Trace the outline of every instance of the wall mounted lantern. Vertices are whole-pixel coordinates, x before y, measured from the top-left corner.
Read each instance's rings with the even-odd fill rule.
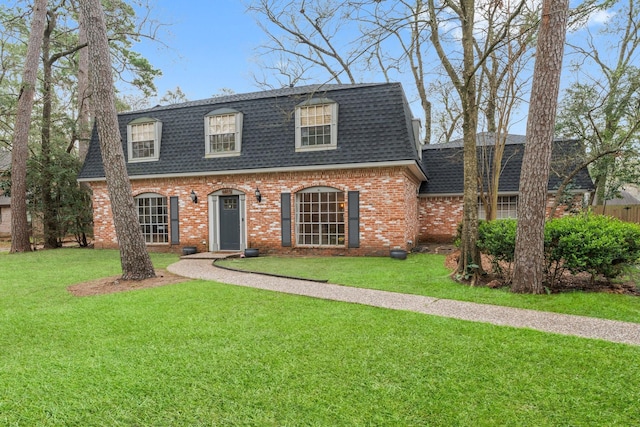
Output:
[[[260,191],[257,187],[255,191],[255,196],[258,203],[260,203],[262,199],[262,196]]]
[[[194,190],[191,190],[190,196],[193,203],[198,203],[198,198]]]

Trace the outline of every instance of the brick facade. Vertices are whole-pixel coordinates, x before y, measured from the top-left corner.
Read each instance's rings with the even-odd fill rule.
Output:
[[[418,222],[420,227],[418,234],[418,243],[431,242],[449,243],[453,241],[457,233],[458,224],[462,223],[463,215],[463,198],[461,194],[460,196],[444,196],[420,197],[418,202],[419,208],[419,215]],[[570,213],[564,204],[558,207],[554,217],[564,216]],[[547,200],[546,215],[548,218],[556,197],[550,195]],[[581,206],[582,199],[582,195],[576,194],[573,200],[573,206]]]
[[[382,167],[377,168],[345,170],[303,171],[251,174],[236,174],[209,176],[132,180],[134,196],[146,193],[155,193],[167,198],[178,197],[179,215],[179,245],[157,244],[149,245],[150,250],[180,251],[184,246],[196,246],[199,252],[210,250],[210,210],[209,195],[222,190],[232,190],[245,194],[246,212],[246,246],[259,248],[262,253],[282,253],[340,255],[388,255],[390,248],[411,249],[417,240],[419,231],[417,194],[420,183],[407,167]],[[360,243],[358,248],[296,245],[295,213],[296,209],[296,192],[315,186],[334,188],[345,192],[345,236],[349,235],[347,216],[348,208],[347,191],[359,191],[359,231]],[[93,197],[95,246],[99,248],[116,248],[117,243],[105,181],[91,182]],[[283,247],[281,237],[281,193],[291,193],[291,225],[292,247]],[[262,201],[258,203],[254,194],[257,187],[262,193]],[[190,197],[192,189],[198,196],[198,203],[193,203]]]
[[[418,202],[419,206],[419,222],[420,226],[419,235],[419,242],[435,242],[448,243],[454,240],[456,233],[458,224],[462,222],[463,216],[463,196],[437,196],[435,197],[420,197]]]

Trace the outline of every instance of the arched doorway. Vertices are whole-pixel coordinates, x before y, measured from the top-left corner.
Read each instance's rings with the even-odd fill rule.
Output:
[[[245,218],[246,214],[245,193],[234,189],[222,189],[208,195],[209,227],[209,251],[240,251],[246,249],[246,223]]]

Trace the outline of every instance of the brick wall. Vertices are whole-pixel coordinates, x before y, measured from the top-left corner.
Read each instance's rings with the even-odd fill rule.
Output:
[[[463,197],[461,196],[448,196],[420,197],[418,203],[419,215],[418,222],[420,226],[418,234],[418,243],[431,242],[451,242],[455,239],[458,224],[462,222],[463,216]],[[556,211],[555,217],[561,217],[571,213],[563,206],[559,206]],[[548,218],[555,199],[555,196],[549,196],[547,201],[546,212]],[[582,195],[574,195],[573,206],[581,206]]]
[[[179,205],[179,228],[180,244],[174,247],[168,244],[150,245],[150,249],[180,251],[183,246],[196,246],[199,251],[207,251],[209,246],[209,212],[208,195],[223,189],[238,190],[246,195],[246,239],[248,244],[266,253],[291,253],[343,255],[388,255],[389,249],[398,248],[409,249],[418,239],[418,203],[416,195],[419,183],[405,167],[389,167],[385,168],[253,174],[227,175],[200,177],[136,180],[132,181],[133,194],[156,193],[166,197],[178,196]],[[295,243],[295,192],[314,186],[332,187],[345,192],[345,223],[347,227],[348,200],[346,196],[348,191],[359,191],[360,248],[298,247]],[[96,248],[113,248],[118,246],[105,182],[92,182],[91,186],[93,191],[94,226],[95,244]],[[281,193],[291,193],[292,232],[292,248],[282,248],[281,243]],[[198,203],[194,204],[189,196],[192,190],[198,195]],[[258,203],[254,195],[256,188],[260,189],[262,202]]]
[[[463,196],[437,196],[435,197],[420,197],[418,202],[419,208],[419,223],[420,225],[418,241],[421,243],[426,242],[452,242],[455,238],[457,226],[463,219]]]

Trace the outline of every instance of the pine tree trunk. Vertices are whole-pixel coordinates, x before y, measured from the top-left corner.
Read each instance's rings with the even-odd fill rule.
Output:
[[[84,162],[88,151],[89,142],[91,135],[91,124],[89,88],[88,74],[89,66],[88,49],[84,48],[78,52],[78,70],[77,101],[78,115],[74,140],[78,145],[78,156],[81,162]],[[83,21],[83,17],[80,11],[79,24],[79,44],[82,45],[86,43],[86,28]]]
[[[51,119],[53,95],[52,80],[52,73],[53,63],[50,58],[50,48],[51,36],[56,24],[56,15],[50,12],[48,14],[48,24],[45,29],[44,33],[42,49],[43,63],[43,96],[41,142],[41,172],[40,176],[44,245],[45,250],[59,247],[59,226],[57,216],[57,207],[54,205],[52,184],[53,178],[51,171],[52,166],[51,153]]]
[[[542,17],[537,47],[527,128],[527,138],[520,181],[520,198],[518,208],[518,221],[515,251],[514,273],[512,292],[539,294],[543,292],[544,272],[544,233],[545,215],[552,146],[566,31],[568,7],[568,0],[543,0]]]
[[[28,139],[36,85],[39,59],[44,33],[47,0],[35,0],[33,10],[33,16],[24,67],[21,90],[18,103],[12,146],[11,202],[12,221],[11,226],[12,240],[11,253],[31,251],[29,226],[27,218],[26,197],[26,167],[28,155]]]
[[[117,117],[110,56],[103,10],[100,0],[83,0],[79,2],[87,34],[90,68],[90,81],[92,88],[92,103],[95,113],[102,156],[116,234],[119,244],[123,276],[123,280],[140,280],[156,276],[141,232],[137,213],[127,172]]]

